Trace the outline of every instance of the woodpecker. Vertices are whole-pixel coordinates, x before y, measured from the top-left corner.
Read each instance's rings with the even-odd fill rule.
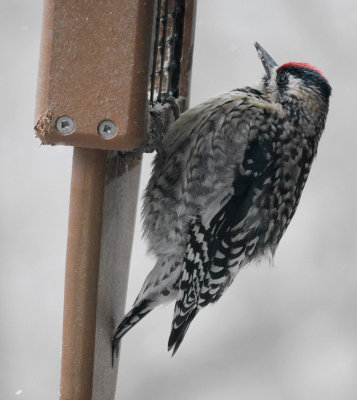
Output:
[[[144,232],[149,244],[149,250],[157,257],[156,265],[147,277],[133,306],[116,329],[112,339],[113,356],[123,335],[158,305],[175,300],[174,314],[168,348],[175,353],[180,345],[192,320],[202,308],[217,301],[231,284],[241,268],[266,256],[273,257],[280,240],[295,212],[310,170],[327,117],[331,87],[321,71],[307,63],[290,62],[279,66],[259,44],[254,43],[266,74],[257,86],[233,90],[213,98],[183,113],[165,135],[154,160],[152,174],[145,192],[143,210]]]

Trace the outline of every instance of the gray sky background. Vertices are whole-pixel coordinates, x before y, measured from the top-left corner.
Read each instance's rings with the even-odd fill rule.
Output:
[[[179,352],[172,359],[166,350],[173,309],[169,306],[154,312],[124,338],[118,384],[118,399],[193,400],[233,399],[266,400],[355,400],[357,396],[357,274],[356,266],[357,230],[356,216],[357,192],[356,174],[357,4],[354,0],[270,0],[198,0],[198,7],[191,104],[196,104],[217,93],[256,82],[264,73],[253,46],[255,40],[259,41],[279,63],[294,61],[309,62],[323,70],[333,88],[330,112],[317,157],[297,212],[277,251],[274,269],[264,264],[247,268],[218,303],[200,313],[192,325]],[[72,148],[40,146],[32,131],[37,74],[42,7],[41,0],[2,0],[0,4],[0,141],[1,216],[0,341],[0,399],[48,400],[58,398],[59,389],[64,269]],[[140,222],[138,218],[134,245],[128,295],[128,306],[132,303],[154,261],[146,255],[145,243],[140,239]],[[145,187],[149,174],[151,157],[144,159],[141,187]]]

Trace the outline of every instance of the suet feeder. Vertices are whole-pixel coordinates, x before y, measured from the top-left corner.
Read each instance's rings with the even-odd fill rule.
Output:
[[[111,368],[111,334],[124,312],[127,283],[141,164],[140,151],[154,148],[150,144],[159,119],[163,134],[174,120],[173,99],[178,109],[182,111],[188,107],[193,47],[196,1],[192,0],[54,0],[44,0],[44,8],[35,129],[43,144],[74,146],[68,236],[66,266],[61,381],[61,400],[114,400],[118,362]],[[122,157],[126,152],[136,152],[136,157]],[[163,104],[168,97],[171,101]]]

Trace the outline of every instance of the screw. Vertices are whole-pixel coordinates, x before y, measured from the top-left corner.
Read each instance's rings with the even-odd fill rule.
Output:
[[[64,115],[58,118],[56,122],[56,129],[63,135],[68,135],[72,133],[74,129],[74,122],[71,117]]]
[[[107,139],[113,138],[116,134],[117,132],[117,128],[114,122],[110,120],[103,120],[98,126],[98,133],[103,137]]]

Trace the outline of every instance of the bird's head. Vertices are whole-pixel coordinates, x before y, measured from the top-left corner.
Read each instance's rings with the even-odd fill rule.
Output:
[[[292,99],[295,101],[301,101],[310,106],[319,106],[327,109],[331,92],[331,88],[326,78],[321,71],[309,64],[305,63],[290,62],[279,66],[267,52],[263,48],[260,44],[256,42],[255,46],[265,70],[266,74],[262,81],[261,88],[262,92],[274,101],[281,103],[289,103]]]

